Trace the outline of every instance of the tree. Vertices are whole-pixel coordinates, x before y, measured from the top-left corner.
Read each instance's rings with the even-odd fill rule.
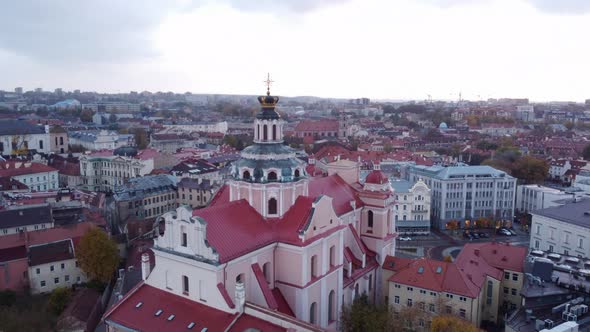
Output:
[[[81,268],[91,279],[95,279],[102,282],[108,282],[117,268],[119,261],[119,255],[116,243],[103,231],[97,228],[92,228],[81,238],[78,250],[76,254],[78,260]]]
[[[548,177],[549,166],[546,161],[530,156],[524,156],[515,162],[513,170],[512,175],[516,177],[524,180],[526,184],[535,183],[541,183]]]
[[[139,150],[147,148],[148,144],[148,140],[146,131],[142,128],[135,128],[133,131],[135,142],[136,145]]]
[[[95,113],[91,110],[89,109],[85,109],[81,111],[80,116],[80,120],[83,122],[92,122],[92,117],[94,114]]]
[[[431,328],[431,332],[478,332],[482,331],[470,323],[457,317],[448,315],[443,315],[441,316],[437,316],[433,318]]]
[[[446,255],[445,257],[444,255],[443,261],[445,262],[452,263],[453,261],[453,259],[451,255]]]
[[[387,328],[390,320],[389,317],[389,312],[386,307],[376,306],[368,302],[368,298],[365,293],[353,301],[352,305],[343,306],[341,313],[341,330],[345,332],[362,332],[366,331],[371,332],[378,332],[392,330]]]
[[[70,299],[72,294],[70,288],[60,287],[53,290],[49,298],[48,303],[49,308],[54,314],[59,315],[62,313]]]

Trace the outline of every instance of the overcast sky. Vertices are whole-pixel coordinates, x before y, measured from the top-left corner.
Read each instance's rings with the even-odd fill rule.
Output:
[[[59,87],[69,90],[78,89],[106,92],[163,91],[206,93],[260,94],[266,91],[262,82],[269,71],[274,81],[273,93],[286,96],[309,95],[325,97],[361,97],[399,99],[457,99],[459,92],[467,99],[498,97],[527,97],[533,100],[567,100],[582,101],[590,97],[590,0],[247,0],[203,1],[177,0],[70,0],[19,0],[4,3],[0,12],[0,89],[9,90],[21,85],[27,91],[39,86],[49,91]]]

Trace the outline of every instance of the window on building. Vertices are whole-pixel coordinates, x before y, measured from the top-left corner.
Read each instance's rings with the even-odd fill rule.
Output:
[[[446,313],[448,314],[452,314],[452,307],[448,305],[446,307]]]
[[[493,290],[493,285],[492,281],[488,281],[487,284],[487,297],[486,302],[489,306],[490,305],[492,304]]]
[[[41,287],[45,287],[46,285],[46,281],[42,280],[41,282],[40,280],[40,285]]]
[[[62,270],[65,269],[65,263],[61,263],[61,268]]]
[[[41,151],[44,147],[43,146],[43,144],[44,142],[41,140],[39,140],[39,147]]]
[[[318,275],[318,266],[317,255],[313,255],[311,258],[310,262],[311,276],[313,278],[317,277]]]
[[[329,323],[335,321],[336,317],[336,313],[335,292],[333,289],[329,294],[328,301],[328,321]]]
[[[267,263],[264,263],[262,268],[264,277],[268,281],[266,282],[270,282],[271,274],[271,269],[270,262],[265,262]]]
[[[248,180],[251,178],[250,172],[247,170],[245,170],[242,175],[242,178]]]
[[[269,140],[268,139],[267,125],[265,125],[267,124],[263,125],[263,140],[265,141]]]
[[[183,229],[181,241],[181,245],[184,247],[187,247],[187,234]]]
[[[59,283],[59,277],[55,277],[57,278],[54,278],[54,283],[57,284]]]
[[[503,292],[504,290],[504,294],[509,294],[509,288],[508,287],[504,287]]]
[[[400,302],[400,298],[399,296],[395,296],[394,298],[394,302],[395,304],[399,304]]]
[[[460,309],[459,313],[460,317],[465,318],[466,316],[466,310],[464,309]]]
[[[512,280],[514,281],[518,281],[518,274],[514,273],[512,275]]]
[[[183,275],[182,278],[182,285],[183,293],[186,295],[190,294],[189,293],[189,279],[188,277]]]
[[[276,125],[273,125],[272,128],[272,140],[276,140],[277,138],[277,130]]]
[[[50,271],[54,271],[54,267],[52,264],[50,267]]]
[[[330,266],[333,267],[336,265],[336,250],[335,245],[332,245],[329,250],[330,260]]]
[[[429,311],[434,313],[436,311],[435,306],[434,304],[429,304]]]
[[[514,297],[517,293],[517,290],[514,288],[511,289],[511,293]]]
[[[540,235],[541,225],[536,225],[536,234],[539,235]]]
[[[277,214],[277,202],[276,198],[272,197],[274,198],[270,198],[268,202],[268,214]]]
[[[374,216],[374,215],[373,211],[369,210],[368,213],[368,228],[373,228]]]
[[[273,171],[272,171],[268,173],[267,178],[270,181],[276,181],[277,179],[277,173]]]
[[[407,305],[408,307],[412,307],[413,305],[413,300],[411,299],[407,299]]]
[[[294,177],[296,178],[300,177],[300,173],[299,169],[296,169],[294,172]]]
[[[317,303],[315,302],[313,302],[310,307],[310,323],[315,324],[317,323]]]
[[[36,274],[40,274],[40,268],[36,268]]]
[[[70,278],[70,276],[69,275],[65,275],[64,279],[65,279],[66,282],[69,282]]]

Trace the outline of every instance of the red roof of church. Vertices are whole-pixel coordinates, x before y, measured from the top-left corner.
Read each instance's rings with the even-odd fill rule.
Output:
[[[232,327],[231,323],[236,319],[236,314],[231,314],[154,287],[141,282],[137,287],[132,290],[120,301],[113,306],[104,316],[105,321],[115,323],[134,330],[143,331],[179,331],[188,330],[189,324],[194,323],[192,330],[200,331],[206,328],[210,331],[223,331],[231,327],[231,331],[242,331],[247,328],[255,328],[266,331],[287,331],[285,329],[252,316],[245,314],[240,317]],[[154,314],[159,310],[163,311],[158,317]],[[175,316],[169,320],[171,314]],[[141,306],[137,306],[141,301]]]
[[[367,176],[365,180],[366,183],[375,184],[383,184],[388,182],[389,181],[387,177],[379,170],[372,170]]]
[[[357,208],[363,205],[362,201],[358,197],[356,191],[338,175],[335,174],[327,177],[317,178],[311,179],[309,183],[309,193],[310,197],[317,197],[321,195],[325,195],[331,197],[333,200],[333,206],[337,215],[341,215],[352,211],[351,201],[355,201]]]

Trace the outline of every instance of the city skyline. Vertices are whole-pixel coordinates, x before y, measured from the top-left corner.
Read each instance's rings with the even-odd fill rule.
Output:
[[[11,90],[18,85],[30,90],[35,88],[113,92],[144,91],[168,91],[210,94],[235,94],[256,95],[264,91],[263,79],[268,71],[274,79],[273,93],[279,95],[342,98],[368,97],[372,99],[419,99],[456,100],[460,96],[471,100],[506,97],[529,98],[534,101],[583,101],[590,98],[581,78],[590,75],[590,67],[585,61],[590,55],[590,48],[578,39],[579,32],[590,29],[590,5],[582,1],[561,1],[557,3],[542,0],[494,1],[431,0],[383,2],[350,0],[346,1],[266,1],[253,4],[239,1],[205,2],[177,1],[164,5],[157,2],[102,3],[13,3],[0,17],[7,26],[0,35],[0,69],[4,74],[0,84],[0,89]],[[95,13],[111,12],[108,19]]]

